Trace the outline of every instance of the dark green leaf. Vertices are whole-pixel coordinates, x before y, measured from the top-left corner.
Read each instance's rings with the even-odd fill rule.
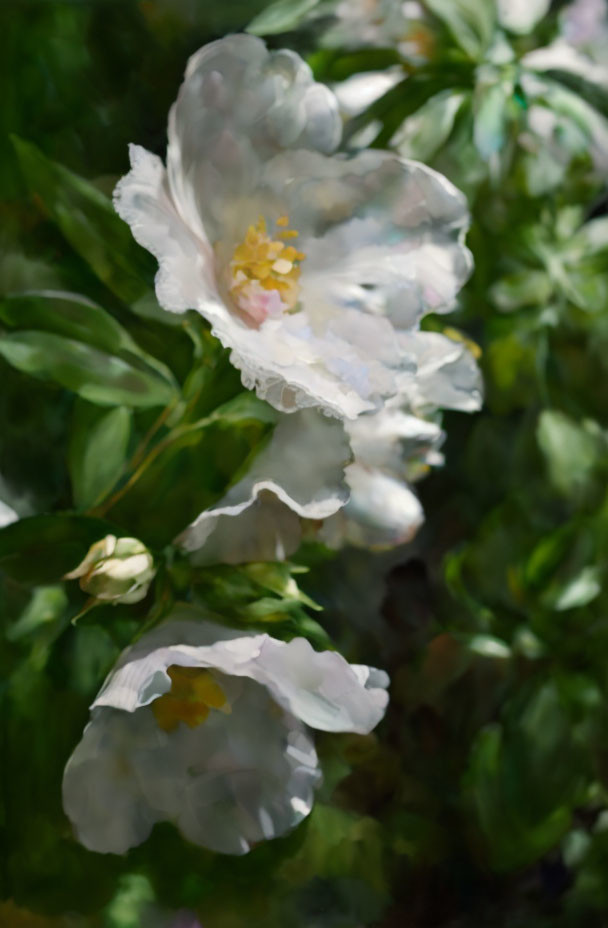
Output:
[[[134,240],[128,227],[115,213],[111,201],[87,181],[48,158],[34,144],[13,136],[13,143],[25,178],[29,188],[75,250],[89,265],[106,286],[125,302],[131,302],[141,297],[152,284],[155,261]]]
[[[69,464],[75,504],[80,508],[88,508],[94,506],[111,490],[122,474],[125,465],[132,423],[132,412],[124,406],[107,411],[94,408],[83,403],[76,406],[69,452]]]
[[[34,516],[22,519],[5,528],[0,530],[0,569],[18,581],[38,585],[57,581],[81,562],[92,544],[112,532],[112,526],[104,521],[84,516],[68,514]]]
[[[33,376],[52,380],[92,402],[103,406],[124,405],[136,408],[167,405],[174,399],[175,393],[172,387],[165,379],[142,363],[136,366],[136,359],[131,363],[69,338],[45,332],[33,331],[24,331],[0,336],[0,354],[14,367]]]
[[[321,0],[278,0],[268,6],[249,23],[247,31],[255,35],[263,36],[277,34],[292,30],[298,26],[319,4]]]

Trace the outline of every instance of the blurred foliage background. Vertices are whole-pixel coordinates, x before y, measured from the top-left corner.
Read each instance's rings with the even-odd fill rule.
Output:
[[[608,917],[608,399],[608,220],[606,206],[608,88],[597,76],[602,35],[587,49],[588,74],[552,64],[539,77],[525,57],[561,36],[568,5],[553,2],[533,29],[499,29],[494,0],[428,0],[414,39],[366,47],[335,27],[335,5],[257,0],[6,0],[0,11],[2,53],[0,281],[0,498],[27,519],[0,531],[1,698],[0,926],[271,928],[532,928],[606,925]],[[307,56],[319,79],[332,83],[391,68],[398,79],[370,106],[345,114],[347,144],[393,145],[439,169],[467,192],[473,218],[469,241],[477,266],[452,323],[480,346],[487,396],[482,413],[446,415],[446,466],[419,485],[428,522],[414,543],[392,553],[302,551],[300,587],[325,608],[312,622],[299,603],[283,604],[286,625],[322,639],[326,632],[348,658],[387,668],[392,678],[390,711],[373,736],[318,739],[326,777],[314,813],[295,833],[235,860],[189,847],[170,826],[158,826],[147,843],[123,858],[91,854],[75,843],[60,805],[62,768],[87,719],[87,704],[147,607],[99,608],[74,625],[85,597],[58,580],[104,532],[118,526],[160,552],[191,517],[219,497],[233,473],[264,438],[269,422],[263,403],[240,404],[240,380],[198,319],[167,319],[153,299],[154,262],[135,245],[106,198],[127,166],[127,143],[134,141],[163,155],[167,115],[189,54],[209,40],[249,26],[254,30]],[[168,448],[135,487],[104,508],[98,506],[177,385],[184,388],[191,423],[223,404],[220,418]],[[232,621],[249,621],[251,605],[281,587],[226,573],[209,571],[200,575],[200,596],[234,603]],[[162,603],[179,591],[180,569],[157,578],[156,601]],[[116,378],[101,377],[93,392],[82,375],[112,356]],[[122,377],[139,384],[141,403],[125,398]],[[48,290],[82,295],[79,301],[48,296]]]

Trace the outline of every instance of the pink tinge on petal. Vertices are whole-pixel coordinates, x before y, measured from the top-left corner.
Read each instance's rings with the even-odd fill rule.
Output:
[[[252,319],[258,325],[264,322],[268,317],[273,318],[280,316],[286,307],[278,291],[265,289],[256,281],[252,281],[241,293],[237,302],[240,310]]]

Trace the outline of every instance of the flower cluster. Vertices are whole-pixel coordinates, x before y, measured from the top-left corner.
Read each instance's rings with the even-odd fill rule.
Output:
[[[314,79],[308,66],[292,51],[270,51],[254,36],[233,35],[204,47],[190,59],[183,84],[169,117],[167,164],[138,146],[131,146],[131,172],[118,183],[114,204],[137,240],[157,257],[156,293],[161,307],[176,314],[192,310],[204,317],[249,386],[279,412],[273,434],[242,475],[214,505],[204,510],[174,541],[192,566],[279,561],[294,555],[304,537],[337,546],[390,547],[411,539],[424,515],[410,484],[442,459],[439,408],[473,411],[480,405],[480,377],[472,352],[458,333],[421,331],[424,314],[450,312],[472,266],[464,241],[468,220],[465,197],[436,171],[387,151],[371,150],[352,155],[338,152],[342,126],[337,98]],[[243,854],[259,842],[288,832],[309,813],[321,771],[310,731],[369,733],[385,714],[388,678],[382,670],[351,664],[334,651],[317,652],[302,636],[285,642],[264,634],[227,628],[219,616],[192,606],[179,606],[123,653],[91,706],[91,720],[66,767],[63,786],[64,806],[80,842],[94,851],[121,853],[144,841],[157,821],[171,820],[188,840],[221,853]],[[156,571],[151,553],[135,539],[109,537],[95,544],[81,565],[68,575],[99,600],[125,604],[143,601]]]

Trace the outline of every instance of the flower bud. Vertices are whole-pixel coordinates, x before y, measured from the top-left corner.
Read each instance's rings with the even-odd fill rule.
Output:
[[[136,603],[144,598],[156,572],[152,555],[142,542],[135,538],[108,536],[92,545],[83,561],[76,569],[65,575],[64,579],[79,579],[81,589],[98,600],[116,603]]]

